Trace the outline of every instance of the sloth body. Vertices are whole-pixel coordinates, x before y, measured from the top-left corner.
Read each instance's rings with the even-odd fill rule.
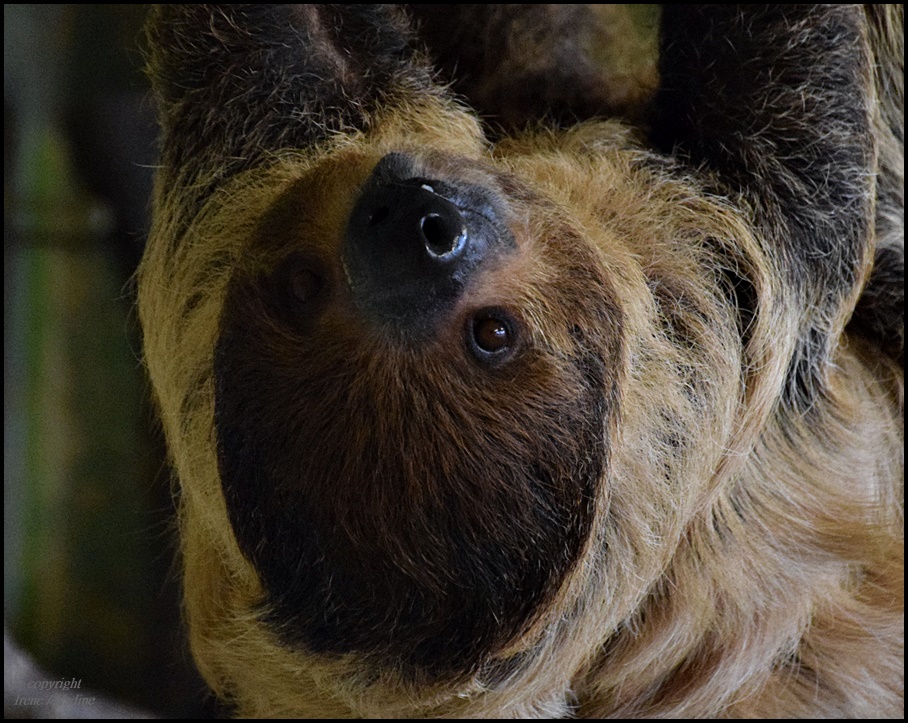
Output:
[[[434,82],[404,11],[386,6],[161,6],[149,20],[150,66],[164,127],[154,226],[138,282],[146,357],[180,486],[180,516],[187,612],[194,655],[209,684],[243,714],[265,716],[898,716],[902,705],[902,469],[900,280],[893,269],[903,262],[900,119],[878,95],[899,43],[901,13],[846,6],[671,7],[664,10],[659,79],[648,136],[613,120],[514,134],[490,144],[477,117]]]

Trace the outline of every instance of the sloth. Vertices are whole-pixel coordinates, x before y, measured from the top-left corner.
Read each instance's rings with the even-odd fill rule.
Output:
[[[641,124],[604,118],[628,96],[596,69],[583,6],[500,6],[493,17],[453,6],[434,15],[397,6],[167,5],[152,10],[148,23],[149,65],[162,131],[152,230],[137,279],[145,358],[177,478],[186,617],[194,657],[209,686],[241,716],[688,717],[895,716],[902,714],[903,51],[901,6],[665,6],[658,43],[658,78]],[[506,54],[515,22],[540,53],[523,46],[483,66],[493,47]],[[440,69],[455,73],[463,45],[464,96],[440,80]]]

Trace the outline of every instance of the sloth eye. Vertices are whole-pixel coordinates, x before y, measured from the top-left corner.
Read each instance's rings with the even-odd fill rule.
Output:
[[[509,359],[517,344],[517,326],[510,314],[501,309],[491,308],[479,312],[471,317],[467,326],[467,345],[473,356],[483,363],[499,364]]]
[[[280,264],[271,279],[272,289],[278,312],[288,321],[294,324],[310,321],[324,307],[323,303],[329,295],[328,277],[324,272],[324,268],[317,259],[299,255],[292,255]]]
[[[314,272],[308,269],[299,268],[292,271],[287,279],[288,289],[297,303],[305,304],[312,301],[318,297],[324,285],[323,279]]]

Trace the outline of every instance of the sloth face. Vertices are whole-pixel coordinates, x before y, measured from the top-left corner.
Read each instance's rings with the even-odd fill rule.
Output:
[[[290,187],[260,222],[250,250],[250,270],[237,271],[228,289],[215,355],[215,419],[220,477],[235,537],[258,571],[267,594],[265,612],[287,642],[317,653],[374,656],[414,675],[433,677],[469,672],[525,632],[556,594],[588,541],[608,460],[608,438],[617,392],[622,316],[605,272],[577,230],[512,177],[463,159],[394,152],[383,157],[318,169]]]

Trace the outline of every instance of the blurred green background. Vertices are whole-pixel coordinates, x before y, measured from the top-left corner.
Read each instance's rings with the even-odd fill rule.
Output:
[[[170,478],[143,371],[131,279],[143,247],[155,151],[153,111],[142,74],[141,31],[145,5],[4,5],[4,605],[6,626],[12,637],[52,678],[81,679],[82,686],[162,716],[210,716],[213,707],[192,666],[180,626],[176,546]],[[19,717],[38,717],[39,711],[6,705],[6,713]],[[7,704],[12,688],[7,650]]]

